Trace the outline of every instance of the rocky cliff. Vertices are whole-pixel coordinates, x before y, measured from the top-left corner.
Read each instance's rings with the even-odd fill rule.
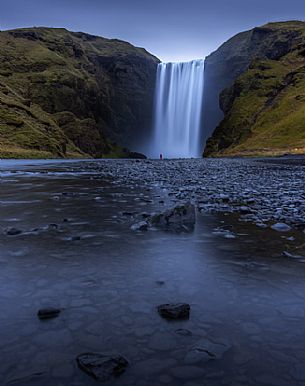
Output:
[[[121,146],[136,147],[138,142],[149,133],[152,112],[156,67],[159,60],[143,49],[135,47],[126,42],[107,39],[82,33],[73,33],[64,29],[42,28],[27,28],[0,32],[0,157],[25,157],[106,156],[127,154]]]
[[[291,22],[271,23],[237,35],[223,45],[206,59],[206,113],[208,117],[206,121],[206,128],[211,131],[219,124],[208,141],[204,152],[204,156],[261,155],[277,155],[287,153],[305,153],[305,22],[292,21]]]

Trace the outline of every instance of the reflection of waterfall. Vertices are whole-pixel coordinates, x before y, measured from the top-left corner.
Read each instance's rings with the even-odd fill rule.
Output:
[[[161,152],[167,158],[186,157],[196,157],[200,156],[200,132],[204,77],[204,60],[194,60],[190,62],[180,63],[162,63],[158,65],[156,90],[155,111],[154,136],[151,147],[150,156],[154,157],[158,157]]]

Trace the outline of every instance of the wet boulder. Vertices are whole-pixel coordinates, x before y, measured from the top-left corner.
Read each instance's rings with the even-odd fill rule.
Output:
[[[162,213],[154,215],[149,219],[151,225],[158,227],[164,230],[168,230],[180,232],[188,232],[193,230],[196,222],[196,217],[195,206],[189,202],[176,206],[173,208],[169,209]]]
[[[61,311],[61,310],[56,308],[50,307],[48,308],[44,308],[39,310],[37,314],[38,318],[42,320],[55,318],[58,317]]]
[[[157,309],[160,316],[166,319],[173,320],[188,319],[190,314],[190,305],[186,303],[179,303],[177,304],[163,304],[158,306]]]
[[[12,236],[19,235],[22,233],[22,230],[12,227],[10,227],[5,230],[6,235]]]
[[[122,374],[126,369],[129,364],[126,358],[121,355],[117,354],[93,353],[84,353],[77,356],[76,361],[81,370],[85,371],[89,375],[98,381],[103,382],[109,381],[112,377],[116,377]]]
[[[149,224],[145,221],[141,221],[137,223],[136,223],[131,226],[131,230],[136,231],[146,231],[148,230],[148,226]]]
[[[278,222],[280,223],[276,223],[270,227],[273,228],[271,229],[281,232],[287,232],[291,230],[291,228],[288,224],[282,223]]]

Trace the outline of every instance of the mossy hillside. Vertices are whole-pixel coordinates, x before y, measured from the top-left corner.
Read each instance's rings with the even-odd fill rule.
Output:
[[[223,91],[220,98],[222,109],[225,113],[225,117],[206,144],[205,156],[250,155],[277,155],[287,153],[298,154],[304,152],[305,146],[305,102],[304,93],[305,87],[304,56],[305,40],[304,35],[305,23],[299,22],[270,24],[265,27],[275,29],[276,42],[282,42],[275,47],[287,46],[284,39],[288,32],[297,31],[294,39],[289,41],[290,47],[286,53],[281,56],[276,55],[270,51],[268,55],[276,58],[253,58],[245,72],[239,76],[231,87]]]
[[[80,156],[84,155],[68,138],[55,122],[50,115],[45,112],[37,105],[27,106],[28,102],[2,83],[0,85],[0,158],[9,158],[13,157],[20,158],[24,158],[66,157],[67,153],[71,152]]]
[[[26,28],[0,32],[0,83],[10,90],[11,98],[15,95],[17,100],[21,100],[29,106],[38,106],[52,121],[53,126],[72,141],[80,153],[85,153],[95,156],[103,156],[113,149],[112,141],[125,145],[137,135],[136,130],[146,130],[145,121],[149,119],[150,98],[153,92],[152,84],[154,77],[157,60],[145,51],[125,42],[106,39],[82,33],[72,33],[64,29],[40,28]],[[39,122],[37,128],[28,137],[27,146],[32,140],[35,147],[45,138],[37,135],[41,128]],[[69,117],[68,122],[62,119],[58,121],[58,112]],[[18,135],[21,143],[24,139],[20,128]],[[31,129],[27,121],[27,129],[23,128],[28,134]],[[55,156],[64,154],[56,150]],[[14,109],[11,114],[17,114]],[[31,121],[31,127],[36,125]]]

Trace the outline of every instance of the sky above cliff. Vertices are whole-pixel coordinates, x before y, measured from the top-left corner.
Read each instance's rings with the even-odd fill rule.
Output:
[[[296,19],[305,20],[305,0],[212,0],[208,1],[200,0],[65,0],[0,0],[0,30],[29,26],[39,26],[64,27],[73,31],[81,31],[106,37],[126,40],[138,46],[144,47],[164,61],[184,61],[197,58],[203,58],[236,33],[264,24],[270,21],[279,21]]]

